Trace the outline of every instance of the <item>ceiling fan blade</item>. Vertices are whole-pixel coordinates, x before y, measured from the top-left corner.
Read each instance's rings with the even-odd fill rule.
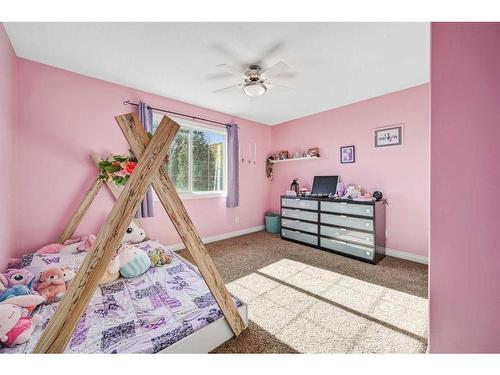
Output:
[[[241,88],[242,84],[235,84],[237,85],[233,85],[219,89],[218,89],[214,91],[213,92],[213,93],[217,93],[224,92],[224,91],[233,89],[237,87]]]
[[[283,88],[289,90],[295,90],[295,88],[293,87],[288,86],[274,83],[269,82],[268,80],[266,83],[269,87],[276,87]]]
[[[270,78],[276,76],[289,69],[289,66],[285,63],[281,61],[279,61],[279,62],[275,64],[261,74],[267,78]]]
[[[226,71],[228,73],[241,78],[241,77],[246,78],[245,72],[240,71],[237,69],[229,65],[225,64],[219,64],[221,65],[217,65],[217,67],[222,69]]]
[[[257,55],[263,57],[254,63],[258,65],[262,66],[264,63],[263,59],[264,60],[272,58],[276,55],[276,51],[277,52],[283,48],[284,43],[285,42],[281,41],[271,45],[266,49],[262,51]]]

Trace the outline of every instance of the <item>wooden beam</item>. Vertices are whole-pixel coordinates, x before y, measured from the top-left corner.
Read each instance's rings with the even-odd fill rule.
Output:
[[[105,182],[108,188],[116,199],[118,198],[121,193],[123,189],[123,186],[119,186],[115,185],[112,181],[107,181]],[[98,163],[102,160],[104,160],[96,153],[91,153],[91,157],[96,164],[97,168],[98,167]]]
[[[196,230],[179,196],[164,167],[162,166],[152,180],[152,185],[179,235],[194,261],[211,292],[226,318],[235,335],[238,336],[246,327],[245,323],[241,317],[221,277]],[[140,160],[150,140],[142,126],[138,117],[134,113],[115,117],[135,156]]]
[[[62,353],[87,306],[119,245],[121,240],[153,177],[164,162],[170,145],[180,127],[172,121],[162,121],[159,127],[131,176],[123,191],[100,230],[89,252],[85,258],[69,288],[34,349],[34,353]]]
[[[80,204],[74,212],[63,231],[59,237],[57,242],[62,243],[71,237],[76,229],[80,223],[83,217],[103,185],[103,181],[101,179],[97,178],[92,184],[90,188],[86,193]]]

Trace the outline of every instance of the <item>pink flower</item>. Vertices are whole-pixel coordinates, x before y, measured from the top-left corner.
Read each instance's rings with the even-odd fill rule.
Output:
[[[121,169],[123,170],[120,170],[114,173],[113,175],[117,177],[125,177],[127,175],[125,170]]]
[[[125,166],[124,170],[126,175],[131,175],[137,164],[137,163],[132,161],[128,161]]]

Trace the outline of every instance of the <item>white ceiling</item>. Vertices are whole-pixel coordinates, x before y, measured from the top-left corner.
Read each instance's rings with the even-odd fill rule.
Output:
[[[429,23],[6,23],[5,27],[18,56],[104,80],[150,92],[270,125],[276,124],[344,105],[428,82],[430,46]],[[243,69],[253,63],[260,63],[264,69],[281,60],[292,68],[285,74],[277,77],[273,81],[296,88],[292,90],[275,87],[259,98],[247,98],[239,89],[217,94],[212,92],[217,89],[239,83],[238,79],[216,67],[220,64],[228,64]]]

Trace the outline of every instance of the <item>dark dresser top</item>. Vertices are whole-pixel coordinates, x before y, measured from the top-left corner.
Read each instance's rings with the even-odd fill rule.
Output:
[[[281,195],[281,198],[295,199],[310,200],[322,201],[329,202],[341,202],[352,203],[361,204],[372,205],[378,202],[383,203],[385,203],[385,200],[383,199],[379,201],[371,200],[373,201],[360,201],[351,199],[331,198],[326,197],[306,196],[293,196]]]

